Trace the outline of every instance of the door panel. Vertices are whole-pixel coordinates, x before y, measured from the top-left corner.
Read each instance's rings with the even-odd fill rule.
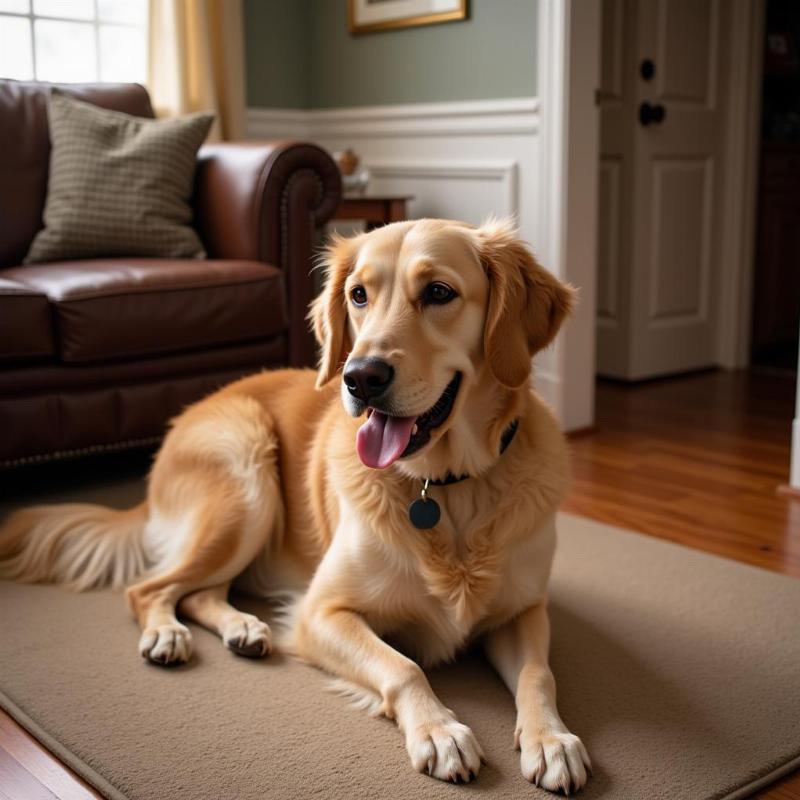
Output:
[[[718,0],[659,0],[655,12],[656,44],[657,62],[655,93],[659,100],[713,106],[716,66],[716,33],[718,26]],[[646,5],[653,6],[652,0],[644,0]]]
[[[653,204],[650,270],[650,315],[651,327],[661,324],[681,324],[704,323],[707,318],[707,282],[709,266],[710,218],[710,169],[708,160],[699,161],[682,159],[660,158],[653,161]]]

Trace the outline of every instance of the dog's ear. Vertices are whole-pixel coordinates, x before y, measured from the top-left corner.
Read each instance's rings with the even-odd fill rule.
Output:
[[[520,388],[530,376],[532,356],[552,342],[565,318],[571,311],[574,304],[575,290],[541,267],[527,248],[517,237],[517,231],[510,221],[490,220],[477,230],[479,253],[489,280],[489,301],[484,336],[484,352],[491,372],[500,383],[510,388]]]
[[[352,346],[348,329],[347,302],[344,293],[344,287],[347,277],[353,266],[355,251],[353,240],[335,236],[324,252],[323,261],[326,277],[324,289],[316,299],[312,302],[308,316],[320,349],[320,355],[316,385],[319,389],[334,377],[345,361]]]

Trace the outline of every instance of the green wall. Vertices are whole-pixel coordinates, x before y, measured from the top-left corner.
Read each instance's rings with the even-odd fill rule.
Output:
[[[243,0],[247,92],[247,104],[251,107],[278,108],[309,108],[309,74],[310,64],[308,42],[310,7],[308,0]]]
[[[258,107],[320,108],[533,96],[536,92],[536,0],[470,0],[469,20],[435,25],[353,36],[347,32],[346,0],[244,0],[247,55],[248,105]]]

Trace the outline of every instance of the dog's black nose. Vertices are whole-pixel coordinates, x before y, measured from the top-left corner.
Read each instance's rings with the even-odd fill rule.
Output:
[[[394,377],[394,370],[392,366],[379,358],[356,358],[349,361],[343,373],[343,380],[350,394],[367,404],[372,400],[382,395],[390,386]]]

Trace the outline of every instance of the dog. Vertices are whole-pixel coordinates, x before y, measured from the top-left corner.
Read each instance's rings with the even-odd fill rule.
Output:
[[[289,589],[299,592],[281,646],[337,677],[367,706],[397,722],[414,768],[446,781],[465,782],[478,775],[484,756],[475,736],[434,694],[421,667],[451,660],[462,647],[477,640],[517,701],[515,738],[525,778],[549,790],[576,791],[585,784],[592,765],[583,744],[562,722],[556,706],[554,678],[548,666],[547,587],[556,540],[555,514],[568,482],[567,445],[550,411],[530,388],[531,357],[551,342],[573,306],[574,291],[540,266],[507,221],[490,220],[479,228],[443,219],[397,223],[329,245],[324,260],[328,280],[308,314],[321,350],[319,371],[284,369],[243,378],[189,407],[174,421],[151,470],[146,502],[125,512],[84,504],[33,507],[12,513],[0,531],[0,576],[21,581],[61,582],[79,590],[102,586],[126,587],[127,600],[142,629],[139,653],[154,664],[180,664],[191,657],[192,637],[179,615],[218,633],[227,647],[244,656],[265,656],[273,646],[268,624],[228,604],[231,583],[262,596]]]

